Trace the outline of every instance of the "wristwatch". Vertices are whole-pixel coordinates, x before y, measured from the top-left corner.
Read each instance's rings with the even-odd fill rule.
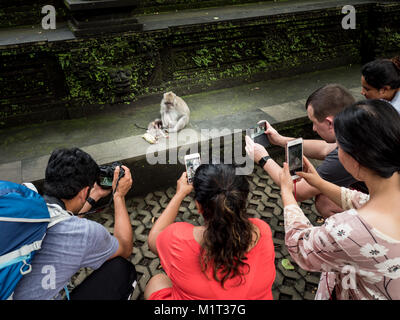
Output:
[[[96,202],[93,198],[89,197],[85,200],[93,207],[96,203]]]
[[[259,160],[258,164],[263,168],[266,163],[269,159],[270,159],[272,158],[268,155],[263,157]]]

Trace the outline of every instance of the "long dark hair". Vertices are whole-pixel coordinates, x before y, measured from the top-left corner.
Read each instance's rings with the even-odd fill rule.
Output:
[[[382,88],[387,85],[391,88],[396,89],[400,87],[400,56],[389,59],[379,59],[372,61],[368,63],[363,66],[361,72],[364,77],[365,81],[371,86],[378,90]]]
[[[334,127],[336,138],[340,148],[350,155],[359,163],[363,166],[372,170],[380,176],[384,178],[389,178],[396,172],[400,171],[400,115],[391,104],[383,100],[365,100],[356,103],[337,114],[334,120]]]
[[[213,276],[216,281],[220,282],[223,288],[226,280],[239,276],[240,280],[238,285],[242,283],[244,274],[248,273],[249,269],[245,256],[252,242],[254,230],[250,221],[246,210],[249,191],[249,184],[245,176],[235,174],[235,167],[232,165],[218,164],[220,165],[208,164],[203,164],[196,171],[193,183],[195,194],[195,199],[199,202],[202,207],[206,229],[203,235],[203,243],[200,258],[200,265],[204,274],[211,266],[213,269]]]

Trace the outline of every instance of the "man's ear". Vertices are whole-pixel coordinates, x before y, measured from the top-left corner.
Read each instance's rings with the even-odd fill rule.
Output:
[[[78,194],[79,199],[84,203],[86,200],[88,196],[89,188],[89,186],[87,186],[83,188]]]
[[[327,123],[330,129],[333,129],[334,117],[335,116],[327,116],[325,119],[326,122],[327,120]]]

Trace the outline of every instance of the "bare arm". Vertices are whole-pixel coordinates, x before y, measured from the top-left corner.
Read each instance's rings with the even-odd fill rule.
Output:
[[[178,213],[180,205],[185,197],[193,190],[193,186],[187,183],[187,175],[185,171],[179,180],[178,180],[176,193],[167,206],[161,215],[156,221],[151,230],[148,236],[148,244],[149,248],[153,253],[158,254],[156,243],[157,238],[160,233],[168,226],[174,222]]]
[[[120,256],[127,258],[131,255],[133,247],[133,236],[132,227],[126,206],[125,201],[125,196],[130,189],[132,184],[132,179],[130,171],[126,166],[123,166],[125,172],[125,176],[120,179],[117,190],[114,194],[114,208],[115,214],[114,233],[114,237],[118,239],[119,246],[116,252],[110,259],[115,257]],[[115,188],[115,184],[119,174],[120,169],[117,167],[114,173],[113,189]]]
[[[90,197],[97,202],[98,201],[102,198],[108,196],[111,192],[111,190],[108,190],[102,189],[96,182],[90,192]],[[86,201],[84,205],[80,211],[78,212],[80,213],[84,213],[90,211],[92,207],[91,204]],[[81,216],[80,216],[78,217],[83,217]]]
[[[322,140],[310,140],[306,139],[308,140],[303,140],[303,149],[304,155],[310,158],[320,160],[324,160],[328,154],[332,151],[337,147],[336,143],[327,143],[326,141]]]
[[[309,185],[304,179],[297,183],[296,188],[296,193],[297,201],[303,201],[311,198],[320,193],[318,189]],[[246,137],[246,151],[253,160],[258,163],[263,156],[268,156],[268,152],[266,151],[264,147],[259,144],[255,143],[248,137]],[[281,183],[280,176],[282,169],[273,159],[269,159],[265,164],[263,168],[268,174],[277,186],[281,187]]]
[[[285,161],[283,169],[280,172],[279,177],[281,188],[281,194],[282,202],[284,207],[291,205],[298,205],[296,199],[294,198],[293,191],[293,182],[289,172],[288,165]]]
[[[336,143],[328,143],[323,140],[315,140],[307,139],[303,141],[303,151],[306,156],[313,159],[324,160],[327,155],[337,147]],[[265,119],[261,121],[266,121],[267,127],[265,134],[267,134],[269,140],[272,144],[280,146],[285,147],[288,142],[293,140],[296,138],[283,136],[278,133]]]

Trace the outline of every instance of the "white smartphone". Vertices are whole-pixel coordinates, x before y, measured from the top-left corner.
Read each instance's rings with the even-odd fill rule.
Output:
[[[286,160],[288,164],[290,173],[294,181],[300,177],[295,174],[295,172],[299,171],[303,171],[303,138],[299,138],[294,140],[288,142],[286,146]]]
[[[185,155],[184,159],[186,168],[188,182],[190,185],[193,181],[193,178],[197,169],[201,164],[200,155],[199,153],[195,153],[193,154]]]

